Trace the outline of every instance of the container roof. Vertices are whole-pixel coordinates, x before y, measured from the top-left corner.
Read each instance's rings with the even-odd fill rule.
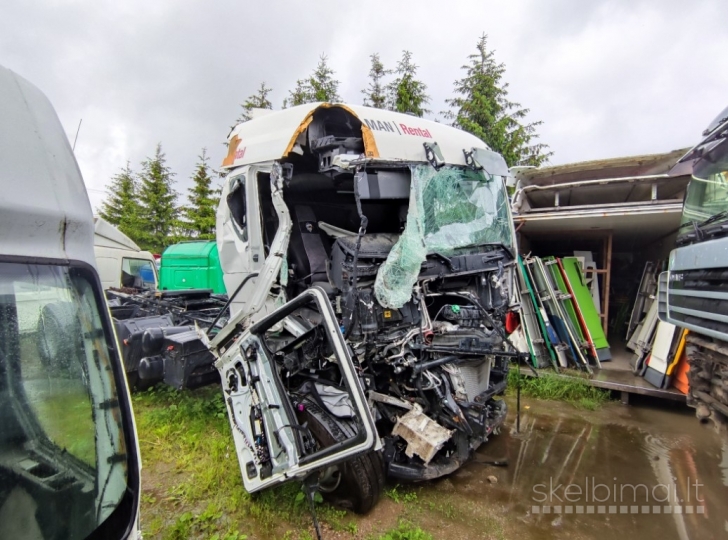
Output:
[[[524,168],[517,171],[515,176],[523,186],[534,185],[545,186],[592,180],[609,179],[659,175],[666,174],[685,153],[689,149],[680,149],[664,153],[623,157],[579,162],[547,167],[533,168]]]
[[[682,202],[667,202],[663,204],[647,204],[630,207],[618,207],[606,209],[583,210],[558,213],[540,213],[513,217],[518,231],[529,238],[544,237],[553,237],[558,238],[571,237],[575,238],[591,234],[612,233],[616,239],[632,239],[647,243],[677,232],[682,214]]]
[[[95,266],[93,246],[94,232],[91,207],[81,174],[63,128],[49,100],[39,89],[12,71],[0,66],[0,184],[3,193],[0,199],[0,254],[16,256],[79,260]]]
[[[437,142],[447,164],[465,165],[463,150],[478,148],[489,149],[485,143],[471,134],[448,125],[401,113],[356,105],[320,103],[310,103],[283,110],[254,115],[254,118],[238,125],[232,130],[228,138],[229,152],[222,165],[224,169],[282,159],[292,152],[299,138],[310,124],[316,111],[327,108],[343,108],[362,122],[362,133],[366,157],[384,160],[426,162],[423,143]]]

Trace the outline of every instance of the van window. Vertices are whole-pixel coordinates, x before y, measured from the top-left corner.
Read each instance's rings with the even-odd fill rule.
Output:
[[[122,275],[121,282],[123,287],[131,287],[156,288],[157,280],[154,265],[151,261],[143,259],[127,258],[122,258]]]
[[[101,311],[106,308],[95,297],[90,272],[70,267],[0,262],[0,449],[0,538],[17,538],[17,530],[13,532],[12,523],[24,523],[24,537],[84,539],[120,505],[129,485],[130,455],[123,429],[110,351],[111,336],[102,324]]]

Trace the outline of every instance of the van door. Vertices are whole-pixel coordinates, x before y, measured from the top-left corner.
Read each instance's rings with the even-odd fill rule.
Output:
[[[314,471],[354,457],[378,446],[376,428],[358,376],[328,298],[322,289],[313,287],[250,327],[215,363],[220,373],[244,485],[247,491],[252,492],[293,479],[302,479]],[[344,419],[353,435],[333,442],[320,440],[310,431],[306,421],[306,407],[313,403],[340,419]],[[306,375],[325,364],[328,377]]]

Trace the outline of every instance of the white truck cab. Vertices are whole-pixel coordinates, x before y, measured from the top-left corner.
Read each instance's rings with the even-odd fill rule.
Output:
[[[0,538],[58,540],[92,538],[116,539],[137,538],[140,485],[140,461],[131,404],[111,320],[106,306],[94,256],[94,222],[83,180],[62,126],[49,100],[34,86],[10,70],[0,67],[0,332]]]
[[[231,321],[212,339],[245,487],[252,492],[289,480],[314,477],[325,498],[358,512],[367,512],[378,500],[385,477],[418,482],[454,473],[503,423],[507,408],[500,396],[506,388],[509,359],[519,355],[508,345],[504,331],[505,314],[515,304],[515,239],[505,182],[510,173],[504,159],[473,135],[449,126],[398,113],[354,105],[314,103],[258,116],[233,128],[223,169],[226,173],[217,218],[217,244],[231,307]]]
[[[94,249],[98,271],[104,289],[128,287],[151,289],[156,289],[158,285],[158,276],[155,257],[148,251],[144,251],[130,238],[110,223],[99,216],[94,216]]]

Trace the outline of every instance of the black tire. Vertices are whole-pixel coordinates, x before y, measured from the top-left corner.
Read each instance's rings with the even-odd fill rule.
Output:
[[[335,466],[335,471],[328,470],[323,473],[337,480],[328,490],[322,481],[321,492],[323,498],[332,504],[360,514],[365,514],[376,505],[384,489],[385,477],[384,463],[380,452],[370,451],[365,454],[353,458]],[[321,446],[329,446],[337,442],[352,438],[356,433],[351,423],[336,417],[324,410],[313,400],[307,398],[302,401],[305,406],[302,420],[306,421],[309,429],[314,437]]]
[[[157,381],[153,381],[151,382],[140,378],[137,371],[133,371],[128,373],[127,371],[126,376],[129,389],[131,393],[141,392],[145,391],[155,385]]]

